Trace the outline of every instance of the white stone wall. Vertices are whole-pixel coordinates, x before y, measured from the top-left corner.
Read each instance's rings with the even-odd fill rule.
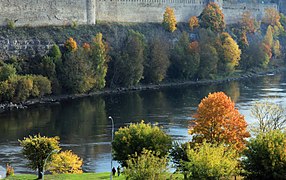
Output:
[[[198,16],[202,11],[205,6],[210,0],[0,0],[0,25],[5,25],[9,21],[14,21],[16,26],[35,26],[58,25],[67,25],[76,22],[79,24],[94,24],[98,21],[121,22],[162,22],[164,10],[168,7],[174,8],[177,21],[180,22],[187,22],[191,16]],[[250,11],[256,18],[261,19],[264,13],[264,8],[271,7],[277,8],[277,5],[249,4],[223,4],[223,10],[227,24],[238,22],[243,11]],[[222,0],[211,0],[221,4],[222,4]]]
[[[244,12],[249,11],[252,15],[252,16],[258,20],[262,20],[263,16],[264,17],[266,7],[267,8],[273,8],[277,9],[278,8],[276,4],[260,4],[242,3],[234,5],[229,3],[224,3],[223,8],[223,12],[225,16],[225,20],[227,24],[232,24],[237,22],[241,20],[242,15]]]
[[[96,6],[96,14],[97,20],[101,21],[130,22],[162,22],[163,18],[163,14],[167,6],[168,7],[172,7],[175,11],[176,18],[178,22],[187,22],[191,16],[198,16],[202,11],[205,6],[205,0],[117,0],[119,1],[113,0],[98,0]]]
[[[15,21],[15,24],[19,26],[25,26],[23,25],[32,26],[58,25],[63,25],[71,23],[75,21],[81,24],[87,23],[87,0],[0,0],[0,24],[4,25],[7,20],[11,21]]]

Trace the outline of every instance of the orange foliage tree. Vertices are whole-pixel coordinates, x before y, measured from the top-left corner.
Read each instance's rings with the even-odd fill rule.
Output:
[[[252,33],[255,33],[259,27],[258,23],[256,22],[255,18],[253,18],[251,13],[248,11],[247,11],[243,13],[241,19],[239,23],[243,30],[244,31]]]
[[[265,11],[265,15],[262,21],[264,23],[269,25],[281,27],[282,26],[280,22],[281,17],[278,11],[274,8],[266,8]]]
[[[210,143],[224,143],[228,145],[232,146],[239,151],[243,150],[245,148],[246,138],[250,136],[249,132],[247,130],[247,123],[244,118],[244,116],[240,114],[235,106],[235,104],[225,93],[221,92],[216,92],[209,95],[202,100],[198,107],[197,112],[194,116],[195,119],[189,129],[189,133],[193,135],[193,141],[199,143],[205,140]]]
[[[173,32],[177,29],[176,27],[177,23],[174,11],[175,10],[169,7],[167,7],[163,16],[163,25],[165,29],[171,32]]]
[[[74,52],[78,49],[76,41],[72,38],[71,37],[65,42],[64,46],[69,50],[67,51]]]
[[[193,29],[199,26],[199,21],[197,17],[196,16],[192,16],[189,20],[189,26],[191,30],[192,32],[193,30]]]

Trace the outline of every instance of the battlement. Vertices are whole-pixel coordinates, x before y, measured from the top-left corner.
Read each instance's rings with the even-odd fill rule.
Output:
[[[277,5],[273,4],[268,5],[264,4],[249,4],[239,3],[233,4],[227,3],[223,3],[223,0],[36,0],[0,0],[0,24],[5,25],[7,21],[14,22],[16,26],[35,26],[58,25],[63,25],[70,24],[73,22],[80,24],[94,24],[98,21],[121,22],[162,22],[164,12],[166,7],[174,8],[177,21],[180,22],[187,22],[191,16],[198,16],[209,2],[216,2],[221,6],[226,18],[226,23],[234,23],[238,21],[244,11],[249,11],[257,18],[263,18],[265,8],[272,7],[277,9]]]

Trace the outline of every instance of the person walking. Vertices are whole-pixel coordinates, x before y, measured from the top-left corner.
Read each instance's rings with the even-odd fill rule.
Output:
[[[114,177],[115,176],[116,170],[114,166],[112,169],[112,173]]]
[[[118,176],[120,176],[120,166],[118,166],[117,169]]]

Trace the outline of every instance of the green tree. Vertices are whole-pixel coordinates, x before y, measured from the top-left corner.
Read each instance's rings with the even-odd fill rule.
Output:
[[[95,86],[97,87],[95,88],[101,89],[105,87],[105,79],[107,72],[107,63],[109,58],[108,55],[108,47],[107,43],[103,41],[101,32],[100,34],[99,32],[95,37],[91,46],[91,60],[93,64],[94,68],[96,82]]]
[[[200,54],[200,63],[199,67],[198,76],[200,79],[210,78],[214,78],[214,76],[217,72],[217,66],[219,59],[217,51],[215,47],[209,43],[210,44],[204,44],[200,43],[200,49],[204,49],[204,51],[201,51]]]
[[[224,15],[217,3],[211,2],[206,6],[200,16],[199,15],[200,20],[199,25],[200,23],[200,27],[208,29],[209,27],[212,31],[217,32],[223,32],[225,28],[226,25],[225,24]]]
[[[278,130],[274,130],[276,131],[271,131],[266,133],[262,133],[258,134],[255,138],[250,139],[249,144],[248,142],[247,148],[244,154],[245,156],[243,163],[243,166],[247,173],[246,174],[247,178],[252,179],[284,179],[286,172],[286,134]]]
[[[19,140],[20,144],[23,147],[22,152],[25,158],[28,159],[28,165],[31,169],[36,170],[38,170],[38,179],[42,179],[42,174],[44,166],[44,160],[49,157],[47,156],[55,150],[60,150],[59,143],[59,137],[50,137],[41,136],[39,133],[38,135],[26,137],[22,140]]]
[[[88,60],[86,52],[81,48],[79,48],[75,51],[67,52],[63,57],[63,61],[61,67],[60,66],[59,78],[64,90],[70,93],[83,93],[87,92],[93,88],[96,82],[95,78],[95,74],[91,61]]]
[[[159,153],[155,153],[150,150],[143,149],[139,156],[136,151],[134,155],[132,155],[127,161],[127,167],[124,171],[124,175],[125,174],[127,179],[134,180],[147,180],[145,179],[152,180],[156,180],[165,179],[164,174],[167,170],[167,156],[159,157]]]
[[[175,46],[172,54],[171,61],[172,62],[170,72],[172,76],[176,78],[191,79],[197,73],[199,65],[200,59],[199,51],[199,47],[197,42],[195,42],[191,44],[189,40],[188,34],[185,32],[183,32],[182,35],[179,40]]]
[[[160,38],[156,38],[151,42],[150,47],[149,56],[146,60],[144,68],[144,78],[147,82],[151,82],[156,83],[161,82],[166,76],[167,69],[168,69],[170,64],[169,55],[168,50],[169,52],[169,47],[167,46],[167,42],[159,39]]]
[[[4,81],[8,79],[9,77],[17,75],[16,74],[16,70],[13,65],[7,64],[5,64],[1,67],[0,65],[0,81]]]
[[[156,153],[158,153],[158,157],[163,157],[168,154],[169,149],[170,150],[172,142],[170,136],[166,134],[157,126],[153,126],[150,124],[146,124],[142,121],[141,123],[131,124],[127,127],[121,128],[115,133],[114,141],[112,142],[113,154],[114,159],[120,162],[123,167],[127,165],[126,161],[127,161],[129,156],[136,154],[140,156],[144,148],[147,150],[151,150]]]
[[[56,62],[56,64],[61,61],[62,55],[61,51],[58,45],[54,44],[51,48],[48,54],[48,56],[52,58],[55,64]]]
[[[116,61],[114,65],[114,70],[113,68],[114,73],[111,81],[115,84],[121,86],[130,86],[138,84],[141,79],[142,79],[143,75],[144,66],[143,64],[145,60],[145,55],[144,53],[146,45],[144,35],[138,32],[131,30],[126,40],[125,45],[122,52],[120,56]]]
[[[183,165],[187,172],[187,179],[193,180],[200,179],[218,179],[225,178],[227,179],[236,174],[237,174],[238,162],[237,157],[237,153],[234,149],[230,149],[221,144],[219,145],[204,142],[201,144],[195,145],[195,147],[187,150],[188,161],[182,161]]]

